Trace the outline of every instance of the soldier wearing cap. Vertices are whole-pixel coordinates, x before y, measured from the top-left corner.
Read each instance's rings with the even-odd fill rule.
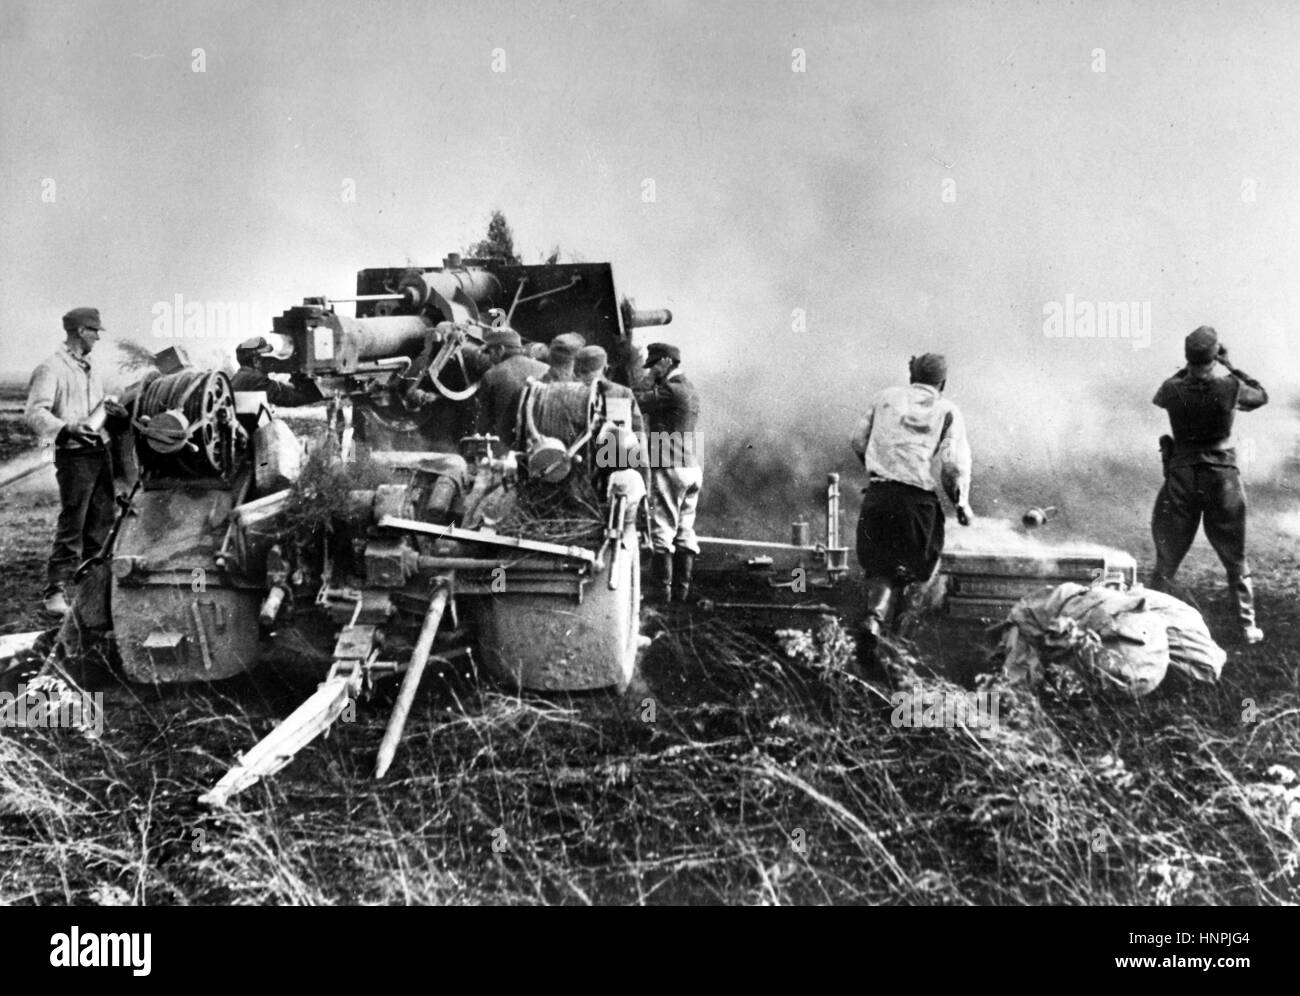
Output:
[[[932,579],[944,547],[945,521],[930,468],[937,455],[940,465],[940,481],[963,526],[969,525],[972,515],[969,504],[971,455],[962,415],[956,405],[942,396],[947,376],[946,358],[938,354],[926,354],[909,360],[909,385],[888,388],[875,397],[850,442],[869,475],[857,528],[857,555],[867,577],[866,614],[860,628],[858,645],[864,670],[876,663],[876,652],[881,631],[891,630],[904,609],[902,595],[907,585]]]
[[[295,407],[307,405],[322,400],[322,394],[307,375],[299,371],[292,373],[289,385],[273,379],[262,369],[261,358],[271,353],[274,349],[263,336],[255,336],[240,343],[236,348],[236,356],[239,368],[231,379],[232,389],[237,392],[265,392],[269,404],[280,407]]]
[[[631,435],[618,438],[616,450],[612,453],[598,451],[597,461],[608,460],[604,465],[607,469],[640,468],[645,464],[640,454],[645,452],[644,420],[634,393],[629,387],[610,381],[605,376],[608,364],[608,354],[602,347],[592,345],[581,348],[575,358],[574,369],[577,380],[586,386],[598,382],[605,397],[627,399],[630,403],[630,423],[626,426]]]
[[[577,354],[585,345],[585,338],[577,333],[570,332],[558,335],[549,343],[547,361],[549,368],[546,374],[541,378],[543,382],[574,382],[578,379],[575,373],[574,366]]]
[[[1150,585],[1157,590],[1167,590],[1203,521],[1205,534],[1223,564],[1236,604],[1243,637],[1247,644],[1262,642],[1264,635],[1256,622],[1253,586],[1245,549],[1246,527],[1246,502],[1231,437],[1235,410],[1248,411],[1264,406],[1269,399],[1262,385],[1229,363],[1227,351],[1213,328],[1202,325],[1184,339],[1187,365],[1161,384],[1152,402],[1167,411],[1173,436],[1161,438],[1166,474],[1153,511],[1152,530],[1156,548],[1156,565]]]
[[[651,576],[653,600],[683,602],[689,598],[694,560],[700,551],[693,528],[702,482],[702,469],[698,460],[696,427],[699,411],[698,393],[681,371],[681,351],[676,347],[662,342],[649,345],[644,366],[651,371],[651,384],[634,394],[650,431],[645,455],[651,468],[651,491],[653,501]]]
[[[600,382],[607,397],[632,399],[632,417],[631,430],[639,437],[643,431],[643,418],[633,391],[624,385],[607,380],[608,354],[601,346],[583,346],[578,352],[574,362],[574,376],[579,382],[589,385],[596,382]]]
[[[64,590],[79,563],[100,553],[114,519],[114,485],[108,435],[125,427],[126,411],[114,399],[106,398],[100,376],[87,359],[104,328],[98,309],[83,307],[70,310],[62,319],[66,342],[34,370],[29,386],[25,418],[43,442],[53,442],[61,507],[48,566],[43,608],[52,616],[62,616],[69,610]]]
[[[480,379],[477,394],[476,432],[498,436],[498,442],[494,446],[494,454],[501,457],[512,448],[515,440],[520,399],[529,378],[541,379],[547,372],[547,365],[525,355],[519,334],[508,327],[486,329],[484,335],[484,355],[493,365]]]

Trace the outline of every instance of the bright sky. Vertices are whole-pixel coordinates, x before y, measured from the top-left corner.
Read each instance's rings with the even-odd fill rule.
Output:
[[[613,264],[620,289],[645,306],[671,306],[675,324],[643,335],[677,342],[714,402],[714,432],[737,428],[748,419],[819,418],[846,438],[871,392],[903,377],[908,354],[944,350],[953,364],[949,390],[968,410],[973,432],[1030,426],[1058,445],[1113,435],[1115,419],[1142,419],[1132,445],[1150,449],[1155,385],[1181,363],[1182,336],[1202,322],[1217,326],[1238,363],[1283,397],[1300,382],[1295,344],[1300,241],[1300,5],[1293,2],[873,3],[270,2],[88,3],[5,1],[0,14],[0,371],[24,374],[61,339],[59,316],[72,305],[98,305],[112,333],[148,342],[158,313],[173,301],[235,302],[262,319],[311,295],[346,295],[359,267],[433,263],[481,235],[491,208],[503,208],[528,262],[555,245]],[[1048,338],[1044,310],[1070,302],[1150,304],[1150,348],[1130,341]],[[230,351],[243,328],[223,339],[188,344]]]

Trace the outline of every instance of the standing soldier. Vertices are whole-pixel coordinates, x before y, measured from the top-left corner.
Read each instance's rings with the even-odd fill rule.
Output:
[[[116,401],[106,399],[99,375],[87,359],[104,328],[97,308],[75,308],[62,317],[66,340],[56,352],[36,368],[30,381],[26,411],[27,422],[44,443],[52,441],[55,448],[55,465],[61,505],[44,588],[44,610],[52,616],[61,617],[69,611],[64,589],[80,561],[99,555],[114,519],[114,485],[105,418],[122,419],[127,413]]]
[[[1214,328],[1201,326],[1185,337],[1186,366],[1161,384],[1152,402],[1167,411],[1173,436],[1160,438],[1166,476],[1153,511],[1152,528],[1157,556],[1151,587],[1163,591],[1169,587],[1203,520],[1206,537],[1223,563],[1236,604],[1243,637],[1247,645],[1261,642],[1265,636],[1256,623],[1253,587],[1245,552],[1246,502],[1231,438],[1235,410],[1250,411],[1268,403],[1267,391],[1255,380],[1232,366]]]
[[[524,354],[521,338],[515,330],[504,327],[493,327],[484,332],[484,355],[494,365],[481,377],[477,394],[477,433],[497,435],[498,441],[494,447],[494,455],[502,456],[512,448],[515,441],[519,403],[529,377],[540,379],[547,371],[547,365]]]
[[[541,379],[544,383],[565,382],[573,382],[578,379],[575,373],[574,366],[577,354],[585,345],[585,338],[576,333],[562,333],[550,341],[546,361],[550,367]]]
[[[969,525],[972,515],[969,504],[971,454],[960,409],[941,396],[946,385],[947,367],[944,356],[930,353],[909,360],[910,385],[889,388],[878,394],[851,440],[869,475],[857,529],[857,555],[867,577],[866,616],[860,628],[859,649],[864,669],[875,662],[880,632],[891,629],[905,607],[896,603],[905,585],[929,581],[937,568],[944,544],[945,520],[930,471],[933,459],[940,458],[940,480],[963,526]]]
[[[681,372],[681,353],[677,347],[657,342],[648,347],[645,367],[651,370],[652,384],[635,395],[649,430],[648,459],[650,464],[653,507],[651,576],[653,585],[651,600],[684,602],[689,598],[694,559],[700,551],[693,527],[703,476],[697,453],[696,425],[699,412],[698,393]]]
[[[607,397],[632,399],[631,430],[639,438],[643,432],[642,413],[637,405],[633,391],[626,386],[609,381],[606,376],[608,364],[608,354],[601,346],[584,346],[579,350],[575,359],[574,368],[575,377],[579,382],[589,385],[593,383],[600,382]]]

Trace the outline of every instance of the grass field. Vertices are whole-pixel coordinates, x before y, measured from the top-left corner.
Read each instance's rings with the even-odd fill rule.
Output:
[[[1225,634],[1228,663],[1218,686],[1190,685],[1174,676],[1138,702],[1098,698],[1063,681],[1037,696],[1005,690],[1000,728],[988,738],[966,728],[894,727],[887,693],[853,676],[851,642],[838,622],[825,618],[800,636],[742,629],[721,616],[645,617],[650,643],[637,681],[626,696],[541,697],[508,695],[464,671],[427,675],[392,773],[380,784],[369,776],[394,690],[389,688],[282,771],[214,814],[195,802],[235,758],[310,692],[313,683],[262,673],[215,685],[160,690],[119,684],[106,688],[104,732],[0,730],[0,902],[49,904],[368,903],[852,903],[1283,904],[1300,900],[1300,634],[1295,626],[1300,564],[1285,530],[1287,488],[1261,494],[1254,545],[1265,644],[1249,649]],[[6,633],[36,628],[35,595],[57,504],[53,495],[0,493],[0,600]],[[922,641],[926,655],[901,645],[892,657],[902,687],[954,691],[950,677],[982,657],[975,631],[933,623]],[[1199,546],[1183,581],[1216,633],[1232,634],[1221,573]],[[713,521],[752,514],[714,502]],[[815,496],[824,477],[785,486]],[[779,522],[784,497],[764,495]]]

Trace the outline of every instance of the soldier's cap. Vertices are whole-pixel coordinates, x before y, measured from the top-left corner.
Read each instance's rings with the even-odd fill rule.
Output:
[[[519,333],[512,329],[504,327],[487,329],[483,335],[483,341],[485,346],[501,345],[509,347],[522,347],[522,341]]]
[[[104,330],[99,310],[91,307],[79,307],[70,310],[62,318],[63,328],[67,331],[74,331],[80,328],[90,328],[98,330]]]
[[[665,356],[677,363],[681,363],[681,352],[678,347],[663,343],[652,343],[647,348],[647,358],[643,366],[648,367],[652,366]]]
[[[575,344],[573,340],[566,335],[558,335],[549,343],[548,361],[553,365],[568,363],[573,361],[577,355],[581,347]]]
[[[1219,342],[1216,330],[1208,326],[1200,326],[1187,336],[1185,340],[1185,358],[1189,363],[1200,364],[1209,363],[1217,357],[1219,349]]]
[[[909,370],[911,382],[925,384],[938,387],[946,381],[948,372],[946,359],[942,354],[926,353],[919,357],[913,356],[909,362]]]
[[[608,360],[606,351],[600,346],[584,346],[577,354],[574,366],[575,373],[579,375],[600,371],[607,366]]]
[[[255,336],[242,341],[236,348],[237,353],[248,353],[265,354],[274,351],[272,346],[263,336]]]
[[[556,336],[551,342],[562,341],[573,345],[575,353],[579,350],[586,346],[586,338],[577,332],[568,332]]]

